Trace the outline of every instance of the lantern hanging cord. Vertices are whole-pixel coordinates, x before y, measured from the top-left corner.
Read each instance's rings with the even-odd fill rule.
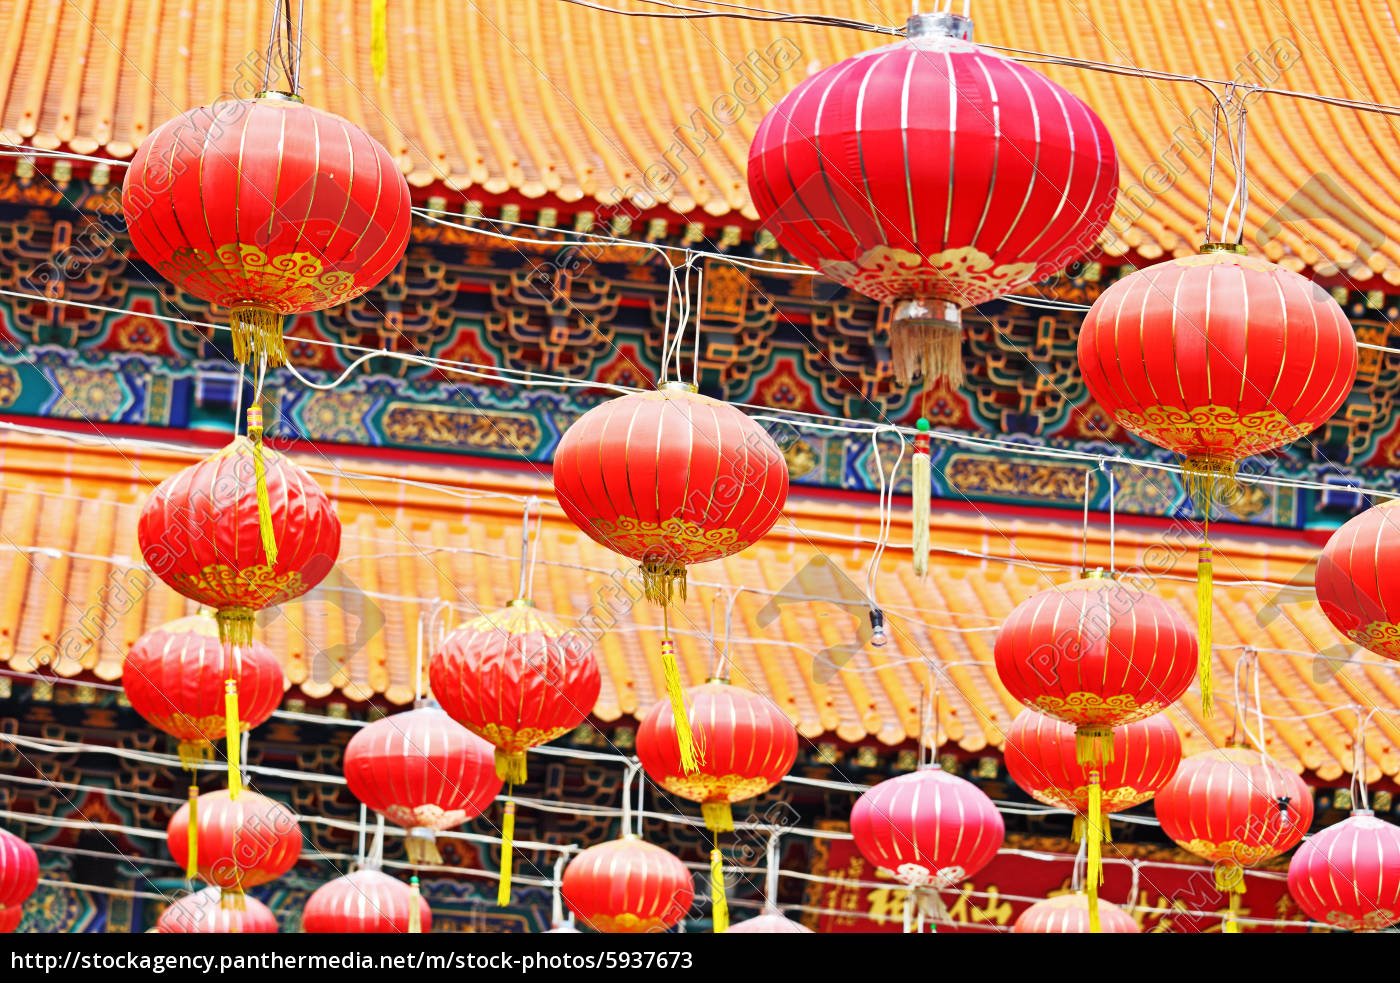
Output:
[[[878,529],[875,543],[868,562],[866,579],[867,597],[872,611],[877,611],[875,581],[884,552],[887,546],[892,525],[895,478],[906,451],[906,438],[899,429],[891,427],[875,427],[869,430],[874,468],[879,481],[878,508]],[[899,451],[887,481],[883,464],[879,439],[882,433],[892,432],[899,438]]]
[[[1361,810],[1370,811],[1368,787],[1366,772],[1368,765],[1368,757],[1366,753],[1366,730],[1371,719],[1380,709],[1374,706],[1365,714],[1358,704],[1354,708],[1357,718],[1356,734],[1353,744],[1353,764],[1351,783],[1352,809],[1357,809],[1358,802]]]
[[[1243,99],[1235,100],[1234,95],[1235,87],[1232,83],[1227,92],[1228,102],[1239,104],[1235,125],[1238,131],[1232,144],[1237,148],[1234,152],[1235,186],[1222,221],[1221,241],[1243,243],[1244,231],[1248,206],[1248,190],[1246,140],[1247,105]],[[1240,211],[1232,240],[1230,229],[1231,218],[1237,205]]]
[[[543,518],[543,511],[537,496],[530,496],[525,502],[522,519],[520,564],[518,598],[530,602],[533,598],[533,583]],[[532,535],[532,512],[534,520],[534,527]]]
[[[272,73],[275,66],[286,79],[290,95],[299,95],[299,77],[304,25],[304,0],[274,0],[272,23],[265,55],[262,90],[267,91],[273,82]],[[295,15],[292,8],[295,2],[297,9]]]
[[[719,647],[712,675],[716,679],[727,681],[730,673],[730,662],[733,612],[736,599],[746,589],[742,586],[735,587],[723,586],[717,589],[711,604],[711,641],[718,635],[715,608],[722,600],[724,613],[723,624],[723,644]]]

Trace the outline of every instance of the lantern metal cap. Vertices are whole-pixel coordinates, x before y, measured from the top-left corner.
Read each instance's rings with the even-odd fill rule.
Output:
[[[678,391],[690,393],[697,393],[699,388],[692,384],[678,381],[668,381],[660,384],[659,391]]]
[[[1374,811],[1370,809],[1353,809],[1350,814],[1350,816],[1357,817],[1357,816],[1364,817],[1374,816]]]
[[[971,41],[973,32],[973,20],[969,17],[949,12],[914,13],[907,19],[905,34],[906,38],[911,39],[933,37],[944,37],[967,41]]]
[[[1237,254],[1247,254],[1247,247],[1242,243],[1220,242],[1205,242],[1200,247],[1199,252],[1202,254],[1221,252],[1225,252]]]
[[[510,608],[532,608],[536,606],[533,601],[525,598],[518,598],[508,602],[507,607]]]
[[[300,95],[278,90],[262,90],[254,95],[254,99],[261,100],[282,101],[302,104],[304,101]]]

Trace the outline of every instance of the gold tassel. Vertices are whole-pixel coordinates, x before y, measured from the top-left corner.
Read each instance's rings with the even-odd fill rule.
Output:
[[[264,364],[270,369],[285,364],[285,351],[283,339],[283,315],[269,309],[253,306],[240,306],[232,309],[230,322],[235,360],[242,364]]]
[[[263,444],[263,419],[261,406],[249,406],[247,413],[247,428],[252,447],[259,526],[261,541],[265,555],[265,562],[268,568],[276,567],[278,550],[272,522],[270,500],[267,484]]]
[[[1087,826],[1087,866],[1086,887],[1089,916],[1089,932],[1095,934],[1101,932],[1098,905],[1098,889],[1102,882],[1101,833],[1103,818],[1100,776],[1098,768],[1090,770],[1090,777]]]
[[[1114,755],[1113,744],[1113,731],[1111,727],[1080,725],[1076,731],[1076,752],[1077,762],[1081,764],[1096,764],[1113,760]]]
[[[641,570],[645,597],[650,601],[664,607],[676,600],[685,601],[687,597],[687,580],[686,567],[682,563],[659,561],[644,561]]]
[[[408,923],[408,934],[422,934],[422,919],[419,900],[420,896],[420,888],[418,875],[413,875],[410,879],[410,903]]]
[[[527,775],[526,757],[525,752],[508,752],[496,747],[494,754],[495,769],[497,776],[509,785],[522,784],[526,781]]]
[[[225,644],[243,646],[252,645],[255,614],[251,609],[240,607],[221,608],[216,612],[215,617],[219,632],[220,641]]]
[[[732,811],[730,803],[726,801],[701,802],[702,815],[707,829],[716,833],[733,831],[734,825]]]
[[[192,783],[188,790],[187,860],[185,874],[187,880],[193,880],[198,874],[198,814],[197,806],[199,794],[198,786]]]
[[[376,83],[383,81],[387,68],[387,0],[373,0],[371,7],[371,66]]]
[[[710,856],[710,879],[712,910],[712,927],[715,934],[727,932],[729,920],[722,863],[722,854],[717,845],[712,850]]]
[[[422,864],[441,865],[444,861],[436,845],[432,831],[424,827],[415,827],[410,830],[406,840],[405,848],[407,857],[410,863],[417,865]]]
[[[221,888],[220,902],[221,908],[228,911],[246,911],[245,897],[241,884],[231,889],[227,888]]]
[[[1200,546],[1197,575],[1198,641],[1199,648],[1198,663],[1198,678],[1201,694],[1202,714],[1209,718],[1213,713],[1212,685],[1213,566],[1212,561],[1212,547],[1206,542]]]
[[[1229,896],[1228,913],[1221,930],[1225,934],[1241,934],[1241,928],[1238,921],[1242,897],[1241,893],[1232,891]]]
[[[1198,673],[1203,716],[1210,717],[1213,711],[1212,677],[1213,568],[1209,532],[1214,505],[1221,495],[1234,489],[1237,465],[1234,461],[1205,457],[1189,457],[1182,463],[1187,489],[1203,518],[1203,533],[1197,568],[1198,660]]]
[[[193,771],[199,763],[212,760],[213,754],[213,746],[206,738],[195,741],[179,741],[177,751],[182,768]]]
[[[1082,842],[1085,834],[1086,820],[1084,814],[1074,816],[1072,827],[1072,839],[1075,844]],[[1112,843],[1111,828],[1111,818],[1105,814],[1101,830],[1101,842]]]
[[[920,432],[915,441],[915,450],[912,463],[912,524],[913,570],[918,577],[927,576],[930,547],[931,477],[930,442],[928,434],[929,421],[923,417],[916,422]]]
[[[699,770],[699,763],[688,714],[674,643],[668,638],[664,638],[661,644],[662,663],[666,686],[671,705],[682,770],[686,774],[692,774]]]
[[[1238,921],[1243,895],[1246,889],[1244,869],[1240,864],[1232,862],[1221,862],[1214,867],[1214,876],[1217,889],[1228,895],[1229,906],[1226,917],[1222,925],[1222,934],[1239,934],[1241,930]]]
[[[507,793],[502,824],[502,840],[500,870],[500,877],[498,885],[497,905],[501,907],[509,906],[511,898],[511,882],[514,829],[515,825],[516,803],[508,797],[514,792],[512,787]]]
[[[944,380],[951,389],[961,387],[964,381],[964,368],[961,351],[962,332],[961,312],[956,306],[942,301],[917,299],[898,302],[894,309],[890,329],[891,358],[894,375],[901,385],[909,385],[916,375],[922,375],[926,388]]]
[[[228,777],[228,789],[231,800],[238,798],[242,790],[240,759],[240,743],[241,729],[239,717],[237,680],[229,677],[226,681],[225,698],[226,730]]]

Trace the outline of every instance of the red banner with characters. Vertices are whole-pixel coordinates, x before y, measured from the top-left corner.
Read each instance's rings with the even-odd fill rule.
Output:
[[[1129,910],[1144,932],[1185,933],[1219,932],[1229,901],[1216,889],[1211,868],[1163,859],[1173,851],[1125,844],[1119,856],[1111,845],[1105,849],[1104,883],[1099,896]],[[1010,931],[1017,917],[1037,900],[1070,892],[1074,860],[1067,840],[1008,840],[1007,846],[1021,852],[1000,854],[984,870],[941,895],[953,926],[937,925],[939,932]],[[906,892],[901,885],[866,862],[851,839],[815,840],[812,873],[836,879],[831,883],[811,883],[804,904],[825,911],[806,917],[817,932],[902,932]],[[1289,896],[1282,871],[1247,872],[1240,918],[1273,919],[1283,924],[1241,924],[1244,932],[1306,932],[1306,917]]]

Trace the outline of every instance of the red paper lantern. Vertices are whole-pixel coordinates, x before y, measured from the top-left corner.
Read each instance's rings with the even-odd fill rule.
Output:
[[[726,934],[814,934],[812,929],[788,918],[775,909],[768,909],[761,915],[730,925]]]
[[[1289,866],[1288,885],[1291,896],[1311,919],[1350,931],[1376,931],[1400,921],[1400,828],[1375,817],[1369,810],[1355,810],[1349,817],[1309,837],[1298,850]]]
[[[128,652],[123,665],[122,686],[132,706],[149,724],[179,740],[179,754],[187,765],[209,757],[212,741],[226,737],[226,680],[235,679],[239,698],[239,726],[245,732],[267,720],[281,702],[286,683],[282,666],[270,649],[257,641],[242,647],[235,653],[220,643],[216,619],[200,614],[167,623],[140,637]]]
[[[4,829],[0,829],[0,908],[18,910],[36,889],[39,875],[39,865],[36,853],[28,843]]]
[[[227,100],[185,112],[157,128],[140,145],[129,166],[123,190],[123,210],[131,239],[139,255],[179,289],[231,310],[235,356],[241,362],[283,363],[282,317],[326,309],[364,294],[394,269],[406,249],[411,223],[409,190],[403,174],[386,149],[358,127],[333,114],[303,105],[299,97],[267,92],[253,99]]]
[[[255,792],[243,791],[234,799],[226,789],[200,794],[196,803],[197,872],[203,880],[224,890],[223,905],[237,909],[241,904],[245,889],[275,880],[293,867],[300,856],[302,836],[296,817],[284,806]],[[185,862],[189,846],[190,804],[186,803],[172,817],[167,826],[167,845],[176,862]]]
[[[1320,555],[1315,578],[1315,589],[1322,610],[1337,629],[1357,644],[1387,658],[1400,659],[1400,558],[1400,530],[1395,526],[1400,517],[1396,502],[1387,502],[1371,508],[1352,518],[1333,533]]]
[[[686,691],[690,725],[699,751],[700,770],[688,775],[682,767],[675,730],[675,716],[668,700],[656,703],[642,721],[636,736],[636,753],[648,775],[666,791],[701,804],[706,826],[715,833],[734,829],[730,804],[765,793],[786,775],[796,759],[798,740],[794,724],[770,699],[732,685],[725,680],[715,680]]]
[[[0,906],[0,933],[8,934],[17,931],[19,926],[23,919],[23,911],[22,906],[16,905],[8,907]]]
[[[263,903],[252,897],[245,897],[241,909],[225,908],[221,900],[221,888],[208,887],[187,895],[166,908],[157,921],[156,932],[163,934],[220,934],[225,933],[266,934],[279,932],[278,924],[271,910]]]
[[[915,14],[908,22],[906,39],[847,59],[807,77],[767,114],[755,134],[748,161],[749,193],[763,221],[790,254],[842,284],[895,307],[892,334],[895,375],[905,384],[919,371],[928,380],[961,384],[960,311],[1059,273],[1093,246],[1111,215],[1118,192],[1118,160],[1108,129],[1083,101],[1035,70],[971,43],[971,21],[947,14]]]
[[[663,931],[677,924],[688,912],[694,897],[692,878],[684,864],[672,854],[633,835],[589,847],[574,857],[565,868],[561,883],[561,895],[574,915],[596,931],[611,933],[646,933]]]
[[[1005,736],[1004,758],[1009,776],[1038,802],[1075,811],[1074,839],[1081,839],[1084,818],[1089,812],[1090,766],[1078,760],[1074,726],[1027,708],[1014,719]],[[1109,813],[1122,811],[1147,802],[1173,776],[1181,760],[1181,743],[1176,729],[1163,713],[1123,726],[1115,730],[1113,759],[1103,762],[1100,780],[1103,811]],[[1106,839],[1110,827],[1104,822],[1103,829]]]
[[[1225,930],[1238,931],[1235,917],[1245,887],[1244,870],[1284,853],[1300,841],[1313,820],[1313,803],[1310,788],[1296,773],[1283,768],[1248,747],[1231,747],[1207,751],[1184,759],[1171,781],[1156,796],[1155,809],[1163,831],[1184,849],[1212,863],[1217,888],[1229,895],[1231,915]]]
[[[854,804],[849,828],[863,857],[878,868],[889,871],[901,884],[944,890],[977,873],[995,857],[1005,838],[1004,824],[992,801],[976,786],[933,765],[882,782],[866,790]]]
[[[323,884],[307,900],[302,921],[303,931],[308,933],[379,934],[426,932],[431,931],[431,910],[426,900],[407,884],[378,870],[362,869]],[[412,916],[414,906],[420,915],[415,926]]]
[[[527,601],[517,600],[501,611],[483,615],[452,632],[431,658],[429,670],[432,693],[452,718],[494,746],[496,774],[515,785],[527,780],[525,750],[558,738],[582,723],[596,704],[602,681],[589,641],[582,633],[567,630]]]
[[[1036,934],[1085,934],[1090,932],[1089,900],[1083,892],[1077,892],[1046,899],[1030,906],[1017,919],[1013,928],[1013,933]],[[1135,919],[1117,905],[1098,899],[1098,932],[1104,934],[1137,934],[1141,931]]]
[[[328,498],[307,472],[277,452],[258,448],[241,436],[224,449],[163,481],[143,506],[137,528],[142,555],[154,573],[180,594],[215,609],[221,637],[238,645],[251,644],[254,612],[307,593],[330,572],[339,554],[341,525]],[[275,558],[269,563],[268,540],[260,520],[255,455],[263,455],[268,502],[268,530],[275,543]]]
[[[393,822],[410,830],[406,850],[414,863],[442,863],[442,859],[435,846],[434,832],[450,829],[480,814],[498,796],[503,783],[495,772],[491,745],[459,724],[436,706],[424,706],[380,719],[360,729],[345,747],[344,772],[350,792],[368,807]]]

